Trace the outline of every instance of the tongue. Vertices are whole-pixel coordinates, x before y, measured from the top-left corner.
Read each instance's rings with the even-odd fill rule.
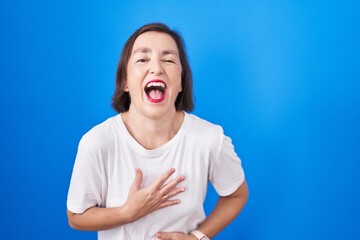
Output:
[[[160,99],[164,96],[163,95],[162,91],[158,90],[152,90],[149,92],[149,96],[153,99]]]

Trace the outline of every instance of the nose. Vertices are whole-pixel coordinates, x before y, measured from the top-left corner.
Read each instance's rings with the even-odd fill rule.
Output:
[[[149,67],[149,72],[154,75],[160,75],[164,73],[164,70],[162,66],[160,61],[156,60],[155,60],[153,61],[152,61]]]

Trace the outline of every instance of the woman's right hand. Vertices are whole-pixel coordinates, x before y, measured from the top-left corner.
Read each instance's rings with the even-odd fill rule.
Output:
[[[143,174],[141,170],[137,168],[135,171],[135,178],[130,188],[128,198],[125,204],[123,205],[125,212],[127,212],[129,217],[129,221],[132,222],[137,220],[159,209],[181,203],[179,199],[173,199],[171,198],[182,192],[186,189],[183,187],[178,187],[178,184],[186,178],[184,176],[180,176],[172,180],[167,183],[166,182],[175,171],[176,170],[172,168],[167,171],[149,186],[141,189],[141,184],[143,180]]]

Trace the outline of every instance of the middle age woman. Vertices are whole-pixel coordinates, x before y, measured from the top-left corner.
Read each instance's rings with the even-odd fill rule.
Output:
[[[225,136],[221,127],[208,122],[190,113],[193,108],[192,89],[192,78],[182,39],[179,34],[163,24],[153,23],[141,27],[132,34],[124,46],[117,71],[115,92],[113,100],[113,108],[120,113],[96,126],[83,136],[80,142],[70,186],[67,205],[69,222],[72,227],[78,229],[99,231],[98,236],[100,240],[131,239],[162,239],[185,240],[208,239],[214,237],[240,213],[248,198],[248,192],[243,169],[229,137]],[[212,183],[220,197],[216,206],[207,218],[204,213],[203,204],[206,195],[208,180]]]

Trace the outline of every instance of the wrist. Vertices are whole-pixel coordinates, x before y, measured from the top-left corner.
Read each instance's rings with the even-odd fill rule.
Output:
[[[199,240],[192,234],[187,235],[189,236],[189,240]]]
[[[136,221],[136,217],[135,216],[126,205],[122,205],[124,206],[115,207],[117,208],[117,214],[120,218],[122,222],[122,224],[125,224],[130,223]]]
[[[193,230],[195,231],[192,231],[190,235],[192,235],[194,238],[194,240],[210,240],[210,238],[206,236],[207,235],[202,232],[198,230]]]

